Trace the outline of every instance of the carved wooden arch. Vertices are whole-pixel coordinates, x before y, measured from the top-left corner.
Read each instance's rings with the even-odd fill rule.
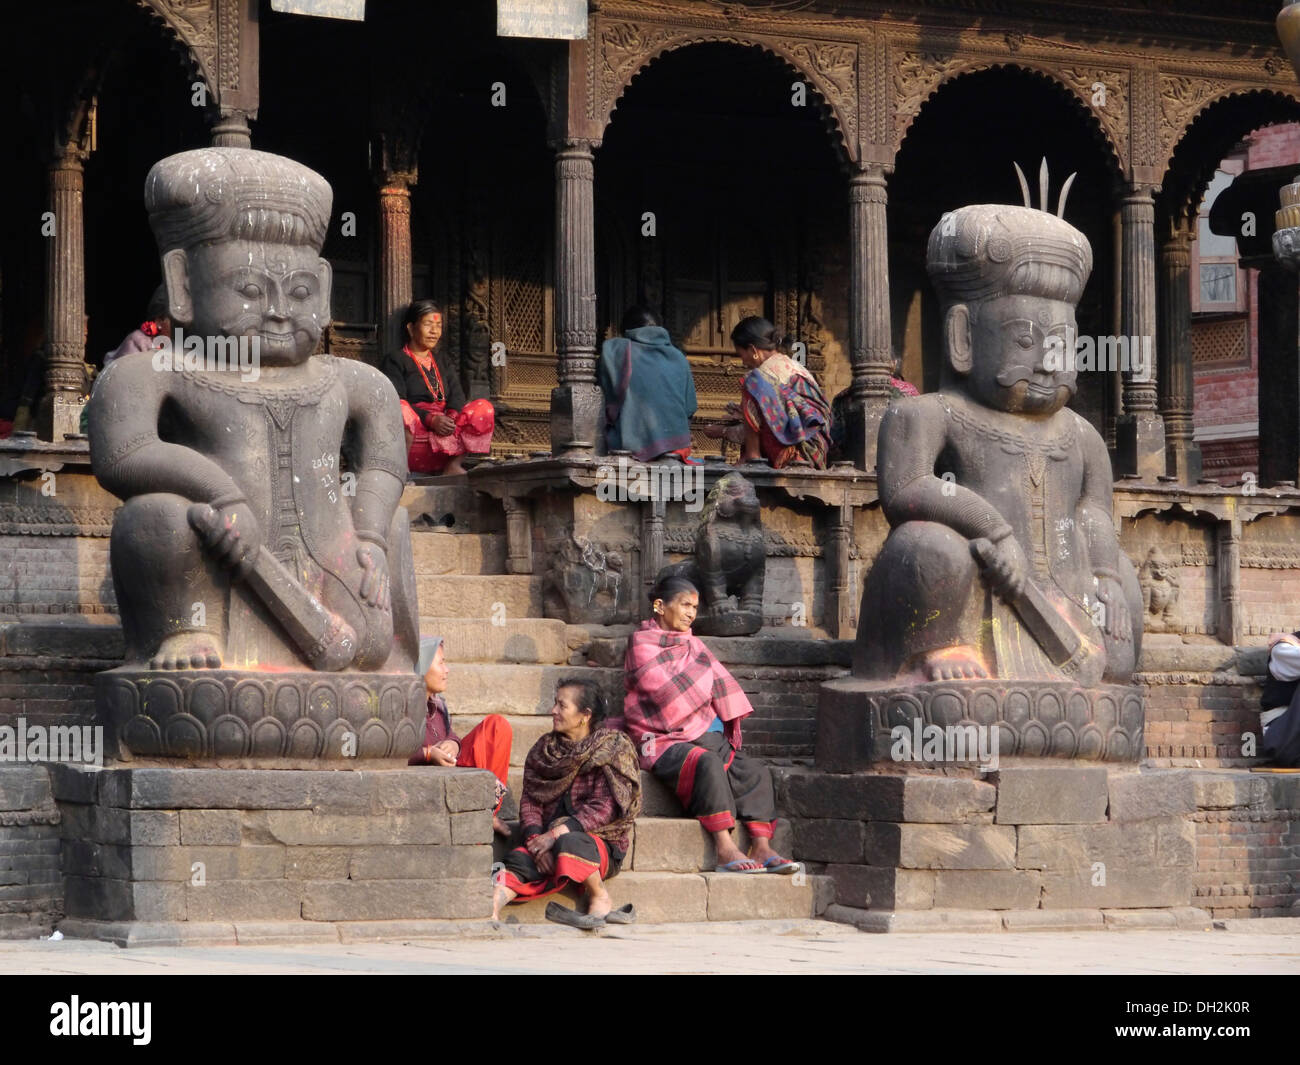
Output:
[[[136,0],[136,5],[169,41],[181,60],[188,77],[203,82],[208,92],[210,109],[216,109],[220,103],[221,87],[217,76],[218,62],[218,36],[216,0],[210,0],[205,8],[197,9],[192,5],[186,5],[184,18],[179,12],[180,5],[169,3],[165,0]]]
[[[1171,217],[1194,217],[1206,189],[1224,155],[1241,137],[1257,129],[1287,121],[1300,121],[1300,89],[1241,85],[1224,87],[1222,83],[1202,82],[1206,89],[1215,93],[1203,99],[1193,96],[1187,106],[1191,112],[1176,119],[1171,113],[1171,98],[1162,96],[1162,108],[1166,122],[1162,130],[1178,131],[1167,147],[1162,137],[1163,199],[1165,213]],[[1201,135],[1207,124],[1233,103],[1256,99],[1271,105],[1260,110],[1258,119],[1248,119],[1245,108],[1241,108],[1241,120],[1221,136]],[[1194,83],[1195,79],[1177,79],[1182,83]]]
[[[1099,145],[1104,145],[1115,177],[1120,179],[1127,172],[1129,148],[1128,137],[1130,84],[1127,71],[1084,71],[1075,83],[1062,77],[1060,71],[1031,60],[1000,60],[951,58],[934,64],[920,92],[914,92],[896,113],[893,152],[896,157],[917,118],[944,88],[965,77],[997,69],[1007,69],[1022,73],[1041,82],[1065,98],[1084,118]],[[1114,106],[1108,106],[1108,121],[1103,121],[1091,104],[1090,92],[1095,77],[1106,85],[1108,99]],[[896,73],[896,87],[902,86],[903,78]],[[1107,73],[1113,80],[1107,82],[1099,76]]]
[[[99,96],[112,59],[122,49],[119,38],[100,42],[89,52],[91,57],[71,91],[65,98],[54,129],[54,150],[56,155],[66,150],[87,151],[83,143],[88,115],[95,99]],[[161,0],[136,0],[136,6],[127,10],[133,13],[126,17],[133,22],[138,11],[144,22],[161,35],[164,41],[175,54],[185,79],[201,80],[208,86],[210,106],[215,107],[216,97],[199,57],[176,25],[168,19]]]
[[[723,32],[682,31],[668,27],[644,27],[625,24],[604,24],[593,60],[600,76],[593,75],[595,98],[592,112],[603,131],[612,122],[618,105],[635,81],[667,54],[700,44],[719,43],[758,50],[776,60],[809,85],[812,102],[832,138],[832,149],[841,161],[856,162],[858,157],[858,94],[857,43],[805,40]],[[835,50],[836,59],[848,60],[847,73],[839,65],[840,74],[834,79],[825,71],[829,63],[824,54],[819,68],[819,50]],[[621,43],[625,49],[618,60],[611,59],[611,42]]]

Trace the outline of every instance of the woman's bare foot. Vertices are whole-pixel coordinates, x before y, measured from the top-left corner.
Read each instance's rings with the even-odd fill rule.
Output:
[[[594,918],[603,918],[612,910],[612,901],[608,891],[602,886],[597,889],[588,891],[587,915]]]
[[[448,463],[442,472],[443,476],[453,476],[462,475],[466,473],[463,462],[463,456],[454,456]]]
[[[720,866],[730,865],[735,862],[740,862],[750,869],[756,867],[738,847],[732,837],[729,830],[721,830],[714,833],[716,860],[716,864]]]
[[[967,645],[939,649],[925,654],[922,663],[922,669],[930,680],[982,679],[990,676],[977,649]]]
[[[186,632],[165,637],[150,662],[150,668],[157,670],[172,670],[218,668],[223,664],[215,638],[207,632]]]
[[[493,909],[492,920],[499,921],[501,909],[516,897],[516,893],[499,883],[494,886],[493,899]]]
[[[507,838],[511,833],[510,829],[499,817],[494,815],[493,818],[493,829],[496,834]]]

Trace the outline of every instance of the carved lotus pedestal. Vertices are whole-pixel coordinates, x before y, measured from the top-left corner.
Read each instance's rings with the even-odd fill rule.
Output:
[[[227,670],[165,671],[123,667],[96,675],[96,705],[110,755],[125,761],[143,757],[155,758],[282,760],[406,758],[417,747],[426,711],[423,681],[412,673],[336,672],[279,672]]]
[[[817,768],[835,773],[880,768],[899,760],[894,751],[905,751],[905,762],[934,765],[953,760],[947,747],[943,759],[925,758],[923,740],[938,735],[927,727],[960,730],[965,765],[987,760],[982,753],[992,749],[992,728],[997,728],[997,757],[1044,757],[1112,762],[1137,762],[1143,749],[1144,706],[1140,687],[1104,684],[1085,689],[1065,681],[978,680],[893,684],[846,677],[824,683],[820,689],[816,749]]]

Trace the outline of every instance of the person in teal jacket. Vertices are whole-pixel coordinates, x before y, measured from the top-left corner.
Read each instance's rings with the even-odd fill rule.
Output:
[[[621,325],[622,336],[603,342],[597,374],[606,403],[606,442],[609,450],[628,450],[641,462],[674,455],[688,462],[691,449],[690,419],[698,408],[692,372],[685,355],[675,347],[653,311],[643,306],[633,306],[625,312]]]

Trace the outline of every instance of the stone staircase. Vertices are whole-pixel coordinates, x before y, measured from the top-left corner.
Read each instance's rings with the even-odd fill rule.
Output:
[[[454,728],[462,735],[489,713],[503,714],[513,729],[509,799],[503,812],[508,816],[517,808],[526,753],[550,727],[549,713],[557,680],[575,675],[598,680],[608,695],[622,700],[622,670],[568,664],[581,660],[587,630],[542,617],[541,577],[505,574],[505,533],[484,523],[472,501],[458,497],[468,489],[426,486],[420,507],[436,521],[448,512],[458,516],[455,525],[415,523],[412,542],[421,609],[421,633],[445,637],[450,670],[448,698]],[[716,874],[713,842],[695,820],[683,817],[677,798],[649,773],[642,773],[644,810],[635,827],[632,849],[609,888],[616,905],[633,902],[643,923],[805,918],[821,914],[834,899],[828,877]],[[543,921],[545,900],[510,907],[509,914],[523,922]],[[778,822],[776,848],[789,855],[792,842],[787,821]],[[505,848],[497,842],[496,857],[501,859]],[[742,828],[739,833],[742,847],[748,843]],[[460,520],[470,512],[472,524]]]

